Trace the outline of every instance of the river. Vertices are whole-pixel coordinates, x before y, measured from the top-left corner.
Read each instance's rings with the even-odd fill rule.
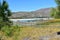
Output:
[[[11,21],[18,22],[16,21],[25,22],[32,22],[40,20],[50,20],[54,18],[31,18],[29,19],[10,19]]]

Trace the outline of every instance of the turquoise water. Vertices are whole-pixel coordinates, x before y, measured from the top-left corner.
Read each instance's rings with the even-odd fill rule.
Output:
[[[30,19],[10,19],[11,21],[18,22],[16,21],[21,22],[34,22],[40,20],[50,20],[54,18],[32,18]]]
[[[13,21],[18,22],[16,21],[21,22],[33,22],[38,20],[36,19],[10,19]]]

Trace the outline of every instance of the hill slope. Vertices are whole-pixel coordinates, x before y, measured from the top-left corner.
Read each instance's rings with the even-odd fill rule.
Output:
[[[13,12],[13,16],[12,14],[11,18],[34,18],[45,17],[50,17],[50,8],[43,8],[45,9],[40,9],[35,11],[27,12],[22,11],[24,12]]]

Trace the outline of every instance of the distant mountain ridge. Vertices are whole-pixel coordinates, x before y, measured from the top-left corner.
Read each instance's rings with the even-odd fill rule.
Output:
[[[35,11],[27,12],[22,11],[24,12],[13,12],[12,16],[9,18],[17,18],[15,19],[22,18],[35,18],[46,17],[50,17],[50,8],[43,8],[45,9],[40,9]]]

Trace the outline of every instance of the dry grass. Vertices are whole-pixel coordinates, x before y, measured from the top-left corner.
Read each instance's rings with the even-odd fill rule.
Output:
[[[52,24],[51,27],[38,27],[40,28],[34,27],[27,27],[21,28],[20,39],[22,40],[27,37],[33,38],[38,38],[42,36],[46,36],[51,35],[49,36],[54,36],[54,33],[58,32],[59,30],[60,32],[60,28],[59,27],[55,27],[54,25],[54,28]],[[38,40],[39,39],[37,39],[37,40]]]
[[[58,23],[52,23],[54,24],[50,24],[43,27],[36,27],[38,26],[34,27],[28,27],[30,26],[26,27],[22,27],[18,28],[21,30],[17,32],[13,32],[14,34],[14,36],[10,37],[7,38],[7,36],[5,40],[29,40],[27,39],[34,40],[42,40],[41,37],[43,38],[47,36],[47,37],[51,37],[50,38],[49,40],[60,40],[60,38],[55,37],[57,32],[59,32],[60,30],[60,24]],[[55,19],[57,20],[52,20],[48,22],[53,22],[60,21],[60,19]],[[0,34],[2,33],[1,31]]]

